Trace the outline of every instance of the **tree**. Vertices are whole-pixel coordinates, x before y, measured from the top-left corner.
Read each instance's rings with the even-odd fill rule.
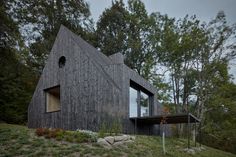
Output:
[[[216,80],[229,80],[229,76],[227,72],[228,65],[230,60],[235,56],[236,43],[231,41],[235,41],[235,32],[236,26],[234,25],[231,26],[227,24],[225,16],[223,12],[219,12],[214,20],[212,20],[209,24],[204,26],[206,34],[206,40],[205,44],[202,44],[202,49],[197,53],[197,57],[195,61],[195,66],[198,74],[197,77],[197,83],[198,87],[196,88],[196,92],[197,98],[196,105],[197,115],[202,119],[204,119],[204,114],[206,110],[206,106],[210,96],[217,86],[219,85]]]
[[[1,71],[0,76],[0,103],[1,107],[0,114],[0,120],[11,123],[22,123],[26,121],[27,117],[27,108],[34,86],[33,84],[35,80],[34,77],[32,78],[30,69],[25,65],[24,57],[23,53],[24,49],[22,39],[19,30],[18,24],[13,20],[9,14],[10,7],[7,1],[0,1],[0,16],[1,20],[0,27],[0,71]]]
[[[148,15],[144,5],[140,0],[128,0],[128,8],[125,8],[123,1],[117,1],[113,2],[111,8],[105,10],[99,20],[97,24],[97,28],[98,28],[96,32],[98,40],[98,46],[104,54],[110,55],[115,53],[120,52],[125,55],[125,62],[128,66],[136,71],[146,79],[151,78],[152,71],[155,64],[155,53],[151,50],[153,50],[150,46],[148,37],[149,39],[151,29],[152,19]]]
[[[108,56],[119,52],[123,54],[125,54],[127,50],[127,40],[128,26],[127,19],[129,15],[129,14],[124,5],[123,1],[114,1],[116,2],[112,2],[112,4],[111,8],[105,10],[100,17],[97,23],[96,37],[98,42],[97,45],[104,54],[108,55]]]
[[[29,45],[29,49],[28,60],[27,64],[31,66],[39,75],[44,67],[44,65],[46,58],[50,51],[61,24],[63,24],[74,32],[93,43],[94,42],[93,29],[93,24],[90,18],[89,20],[90,13],[89,8],[87,3],[82,0],[74,0],[70,1],[62,0],[49,0],[29,1],[25,0],[21,1],[16,0],[12,0],[10,4],[13,9],[9,11],[13,17],[19,22],[22,30],[22,34],[23,34],[25,38],[25,42]]]
[[[157,62],[167,70],[164,72],[170,80],[172,95],[172,99],[170,103],[174,101],[175,107],[175,113],[184,112],[189,112],[191,110],[195,112],[198,117],[204,121],[205,117],[204,116],[208,109],[209,100],[216,89],[220,85],[219,80],[222,84],[226,83],[222,80],[227,82],[230,78],[227,72],[227,68],[230,61],[235,55],[235,25],[228,25],[223,12],[219,12],[216,18],[207,24],[206,23],[202,23],[194,16],[190,17],[186,16],[185,18],[177,20],[170,18],[166,15],[161,15],[158,13],[154,13],[151,15],[155,21],[155,23],[151,39],[151,43],[155,49],[157,54]],[[156,76],[162,76],[157,73]]]

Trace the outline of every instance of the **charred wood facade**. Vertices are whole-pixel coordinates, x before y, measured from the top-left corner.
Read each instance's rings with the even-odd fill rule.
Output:
[[[129,113],[130,90],[130,85],[132,82],[136,84],[151,95],[150,111],[150,115],[157,115],[160,111],[160,106],[157,100],[157,93],[155,88],[139,75],[124,64],[123,54],[118,53],[108,57],[97,50],[78,36],[63,26],[62,25],[56,39],[33,96],[28,108],[28,127],[33,128],[43,127],[60,128],[68,130],[82,129],[98,131],[102,124],[103,123],[111,123],[115,120],[120,121],[124,133],[134,133],[135,127],[134,122],[130,120]],[[60,87],[59,96],[60,105],[59,110],[52,112],[47,112],[47,90],[53,87]],[[152,125],[143,126],[138,126],[137,130],[139,133],[150,134],[156,133],[156,126]]]

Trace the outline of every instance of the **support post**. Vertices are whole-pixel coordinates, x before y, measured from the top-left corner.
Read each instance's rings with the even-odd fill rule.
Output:
[[[194,130],[194,136],[195,148],[196,146],[196,121],[195,119]]]
[[[201,148],[201,137],[202,139],[201,135],[202,137],[201,128],[201,123],[200,121],[199,134],[199,143]]]
[[[135,118],[135,135],[137,135],[137,118]]]
[[[164,127],[165,123],[163,126],[162,139],[163,150],[164,156],[166,154],[165,143],[165,125]]]
[[[188,148],[190,148],[190,117],[188,112],[188,134],[187,132],[188,138]]]

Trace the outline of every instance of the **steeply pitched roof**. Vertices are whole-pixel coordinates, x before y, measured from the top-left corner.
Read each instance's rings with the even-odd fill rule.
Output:
[[[68,33],[72,36],[74,40],[82,50],[88,54],[91,58],[103,66],[106,65],[112,64],[112,60],[101,52],[99,51],[87,42],[84,40],[79,36],[72,32],[64,26],[62,24],[60,29],[62,29],[66,31],[66,33]]]
[[[99,51],[95,48],[80,37],[71,31],[67,28],[65,26],[61,25],[59,32],[63,32],[68,34],[81,49],[85,54],[89,56],[89,57],[101,71],[104,76],[115,86],[119,89],[120,89],[119,85],[117,85],[115,81],[112,78],[109,73],[105,70],[104,66],[114,64],[111,59]]]

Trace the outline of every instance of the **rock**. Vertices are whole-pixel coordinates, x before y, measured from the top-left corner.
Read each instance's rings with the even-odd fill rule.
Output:
[[[112,145],[114,146],[118,146],[124,144],[124,142],[120,141],[116,142]]]
[[[123,141],[126,141],[130,139],[130,136],[128,135],[123,135]]]
[[[114,137],[110,136],[108,136],[104,138],[108,143],[112,145],[114,142]]]
[[[111,146],[105,139],[101,138],[100,137],[97,141],[98,144],[102,145],[107,148],[111,148]]]
[[[121,136],[114,136],[114,138],[115,142],[122,141],[127,137]]]
[[[123,142],[128,143],[130,143],[135,142],[131,140],[127,140]]]
[[[199,147],[194,147],[193,149],[196,151],[201,151],[201,148]]]
[[[195,155],[193,154],[195,154],[195,150],[190,148],[191,149],[186,148],[183,150],[187,153]]]
[[[130,136],[130,140],[135,140],[135,136]]]

